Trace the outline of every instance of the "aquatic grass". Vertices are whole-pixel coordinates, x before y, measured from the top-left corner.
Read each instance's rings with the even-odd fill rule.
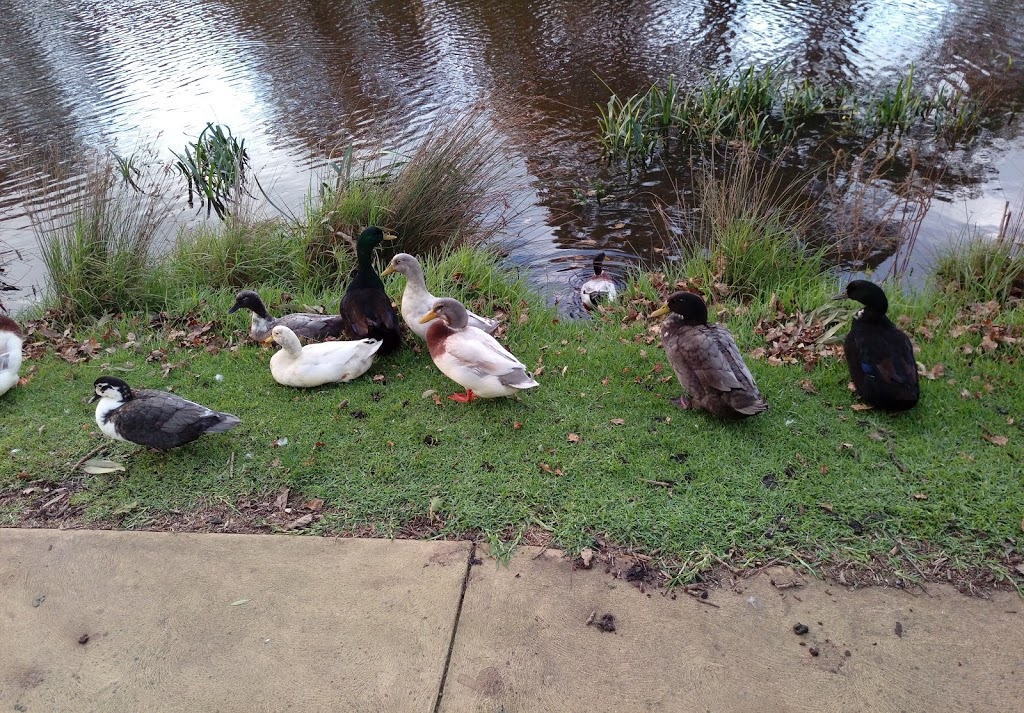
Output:
[[[235,214],[217,223],[206,223],[182,229],[170,253],[162,259],[160,266],[166,277],[176,289],[217,288],[226,287],[236,289],[256,284],[273,285],[297,289],[302,286],[302,243],[290,225],[278,220],[260,220]]]
[[[961,236],[959,240],[940,252],[933,269],[932,280],[945,295],[967,303],[995,301],[1001,304],[1024,301],[1024,219],[1021,214],[1024,204],[1023,199],[1018,205],[1015,217],[1007,204],[998,234],[993,237],[970,231]]]
[[[61,309],[72,318],[101,315],[105,313],[146,308],[152,296],[148,279],[154,258],[153,245],[162,233],[171,214],[164,202],[160,174],[150,176],[143,189],[135,180],[143,180],[133,163],[114,162],[107,156],[95,155],[86,171],[79,197],[69,205],[56,195],[27,209],[42,261],[49,272],[44,301]],[[55,159],[50,167],[56,176],[67,170]]]
[[[244,140],[234,136],[229,127],[209,122],[197,138],[185,146],[183,153],[171,151],[177,160],[173,167],[186,182],[189,206],[194,206],[194,199],[198,199],[201,207],[205,204],[208,218],[212,210],[221,220],[231,214],[232,205],[238,202],[244,191],[248,175],[249,159]]]
[[[817,282],[828,266],[826,259],[827,243],[813,244],[810,239],[821,222],[791,186],[780,179],[780,162],[762,162],[753,150],[740,148],[716,161],[706,160],[692,176],[696,217],[683,226],[672,225],[667,211],[661,211],[669,233],[673,237],[679,261],[665,269],[673,276],[700,277],[703,285],[733,294],[742,299],[766,300],[773,294],[787,298]]]

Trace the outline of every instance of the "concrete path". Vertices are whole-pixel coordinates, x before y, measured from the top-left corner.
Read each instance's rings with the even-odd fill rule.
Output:
[[[466,543],[327,539],[303,537],[0,529],[0,711],[283,711],[548,712],[571,711],[1018,711],[1024,698],[1024,600],[1004,592],[987,601],[965,598],[948,587],[929,586],[927,596],[877,588],[852,592],[776,569],[711,593],[707,600],[645,592],[598,569],[576,572],[558,552],[523,548],[507,566],[496,563]],[[769,579],[778,583],[798,581],[802,586],[778,590]],[[798,621],[810,628],[803,636],[792,631]]]

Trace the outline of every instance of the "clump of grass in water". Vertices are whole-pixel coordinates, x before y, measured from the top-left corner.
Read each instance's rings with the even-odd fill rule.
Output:
[[[112,161],[100,156],[95,156],[82,182],[82,191],[70,206],[58,198],[49,199],[40,209],[30,209],[29,215],[42,259],[48,271],[47,303],[62,310],[70,317],[75,318],[146,308],[153,298],[149,278],[154,240],[161,234],[169,214],[163,201],[160,179],[156,178],[141,187],[136,182],[142,175],[135,169],[136,157],[122,158],[115,162],[123,169],[118,170]],[[67,172],[55,157],[51,167],[56,176]]]
[[[998,235],[994,238],[983,236],[975,232],[963,236],[959,243],[949,248],[939,256],[933,274],[933,279],[940,290],[948,296],[959,296],[966,302],[986,302],[994,300],[1003,305],[1008,304],[1012,300],[1024,300],[1024,219],[1024,199],[1021,199],[1015,218],[1007,203]]]
[[[209,122],[196,140],[186,146],[183,155],[172,151],[177,161],[173,167],[184,178],[187,184],[189,206],[193,207],[194,197],[199,198],[200,206],[206,204],[208,218],[212,210],[220,219],[225,219],[231,212],[230,206],[238,201],[246,183],[249,159],[244,140],[237,139],[228,127]]]
[[[393,248],[419,255],[434,252],[450,244],[473,244],[489,242],[498,236],[521,207],[508,204],[507,196],[521,193],[523,178],[509,168],[511,162],[502,135],[480,110],[472,110],[454,121],[432,126],[417,147],[407,155],[378,152],[386,159],[358,167],[352,149],[330,165],[334,174],[331,181],[322,183],[318,195],[307,202],[305,229],[306,261],[315,280],[334,277],[340,251],[351,251],[354,237],[368,224],[384,225],[400,238]]]
[[[683,258],[671,272],[681,272],[674,277],[698,277],[702,285],[746,299],[766,301],[772,293],[786,300],[810,285],[819,283],[827,265],[824,248],[810,245],[806,236],[812,235],[818,222],[811,211],[802,204],[794,190],[782,187],[779,162],[759,165],[756,153],[746,148],[723,158],[724,169],[720,170],[709,160],[693,177],[698,214],[692,223],[681,230],[672,225],[665,210],[661,214],[675,240],[676,251]]]

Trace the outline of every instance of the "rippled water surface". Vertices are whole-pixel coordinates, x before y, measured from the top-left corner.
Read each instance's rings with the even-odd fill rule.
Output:
[[[952,81],[989,96],[1002,111],[1024,101],[1024,8],[1018,0],[889,0],[781,2],[776,1],[614,0],[602,3],[508,0],[281,2],[265,0],[180,0],[174,3],[114,0],[0,0],[0,250],[7,269],[0,279],[21,289],[0,294],[7,307],[23,302],[43,277],[24,210],[41,197],[30,193],[53,150],[70,163],[90,149],[116,146],[121,152],[149,143],[167,160],[210,121],[222,123],[245,139],[262,183],[285,205],[298,208],[326,154],[352,143],[372,141],[383,132],[390,146],[410,146],[428,125],[476,102],[523,118],[508,130],[530,180],[526,214],[508,232],[517,245],[511,259],[530,267],[536,282],[558,295],[599,248],[609,250],[613,269],[652,255],[660,240],[644,200],[632,200],[601,210],[576,205],[573,190],[585,190],[599,174],[596,104],[606,102],[610,90],[630,95],[673,73],[685,84],[697,83],[708,71],[781,61],[789,74],[871,89],[915,65],[920,78]],[[916,262],[926,265],[928,252],[966,222],[994,228],[1005,205],[1024,194],[1024,145],[1016,122],[988,132],[979,146],[963,155],[962,179],[945,186],[924,224]],[[655,171],[645,184],[653,193],[664,192],[669,182]],[[74,181],[48,190],[75,191]]]

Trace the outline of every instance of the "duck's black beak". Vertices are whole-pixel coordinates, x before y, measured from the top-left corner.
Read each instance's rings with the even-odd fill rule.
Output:
[[[92,397],[89,399],[88,403],[93,403],[100,399],[101,397],[98,393],[94,393]]]
[[[240,304],[236,302],[227,312],[229,314],[233,313],[239,309],[241,305]]]
[[[844,293],[839,293],[841,294],[834,295],[831,299],[834,301],[843,300],[848,299],[848,295]]]

